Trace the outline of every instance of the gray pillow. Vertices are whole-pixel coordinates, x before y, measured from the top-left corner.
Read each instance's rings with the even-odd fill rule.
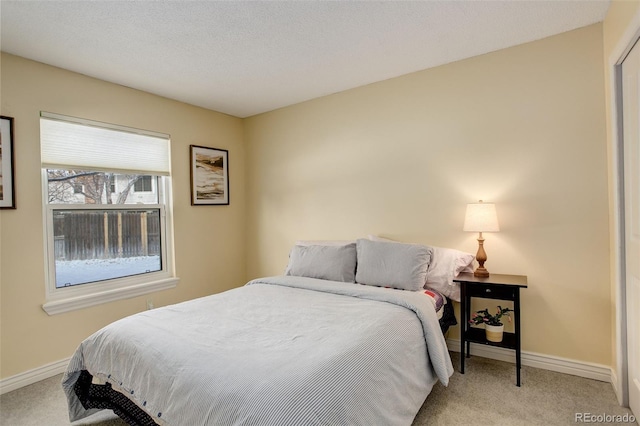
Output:
[[[347,245],[337,246],[309,245],[310,246],[295,245],[291,251],[288,265],[284,275],[298,276],[345,282],[355,282],[356,259],[356,243],[346,244]]]
[[[357,239],[357,260],[356,283],[378,286],[385,286],[414,291],[422,289],[426,281],[426,277],[432,251],[431,247],[415,244],[407,244],[391,242],[373,241],[366,239]]]

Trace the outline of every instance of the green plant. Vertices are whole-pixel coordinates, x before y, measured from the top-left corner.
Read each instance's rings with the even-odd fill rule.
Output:
[[[504,324],[500,320],[503,316],[507,317],[509,322],[511,322],[510,312],[515,312],[509,308],[502,308],[501,306],[497,306],[496,314],[493,315],[489,313],[488,309],[480,310],[474,313],[469,321],[470,324],[486,324],[494,326],[500,326]]]

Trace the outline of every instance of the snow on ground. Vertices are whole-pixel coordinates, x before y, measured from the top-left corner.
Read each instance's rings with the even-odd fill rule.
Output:
[[[161,269],[161,261],[159,256],[142,256],[136,257],[105,259],[97,259],[66,261],[56,261],[56,288],[122,277],[158,271]]]

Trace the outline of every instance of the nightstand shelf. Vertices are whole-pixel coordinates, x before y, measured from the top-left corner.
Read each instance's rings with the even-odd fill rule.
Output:
[[[492,342],[487,340],[485,334],[485,330],[480,328],[470,327],[467,331],[466,337],[466,341],[472,343],[484,344],[486,345],[500,347],[510,349],[514,349],[517,344],[516,337],[515,333],[503,332],[503,342]]]
[[[460,372],[464,375],[465,358],[469,357],[470,343],[482,344],[515,350],[516,354],[516,385],[521,386],[521,336],[520,313],[520,288],[527,288],[527,276],[513,275],[492,274],[488,277],[476,277],[471,273],[464,273],[453,279],[461,285],[461,307],[460,311],[461,319],[460,331],[461,335],[461,365]],[[471,317],[471,301],[473,297],[499,300],[512,301],[514,305],[513,318],[515,322],[514,333],[504,332],[502,342],[491,342],[486,339],[484,329],[473,327],[468,323]]]

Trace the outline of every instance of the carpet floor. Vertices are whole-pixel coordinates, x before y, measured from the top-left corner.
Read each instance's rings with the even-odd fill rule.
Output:
[[[611,384],[598,381],[524,366],[522,372],[522,387],[515,386],[515,368],[513,364],[479,357],[471,357],[466,364],[465,375],[459,373],[459,353],[451,353],[455,371],[448,387],[436,384],[414,420],[413,426],[434,425],[565,425],[580,423],[578,418],[595,420],[599,416],[610,416],[604,420],[616,420],[616,416],[630,416],[630,410],[619,406]],[[47,426],[70,425],[66,409],[66,401],[60,385],[62,374],[0,396],[0,426]],[[72,425],[122,426],[127,424],[110,412],[102,412]],[[638,424],[611,421],[598,423],[591,420],[591,424]]]

